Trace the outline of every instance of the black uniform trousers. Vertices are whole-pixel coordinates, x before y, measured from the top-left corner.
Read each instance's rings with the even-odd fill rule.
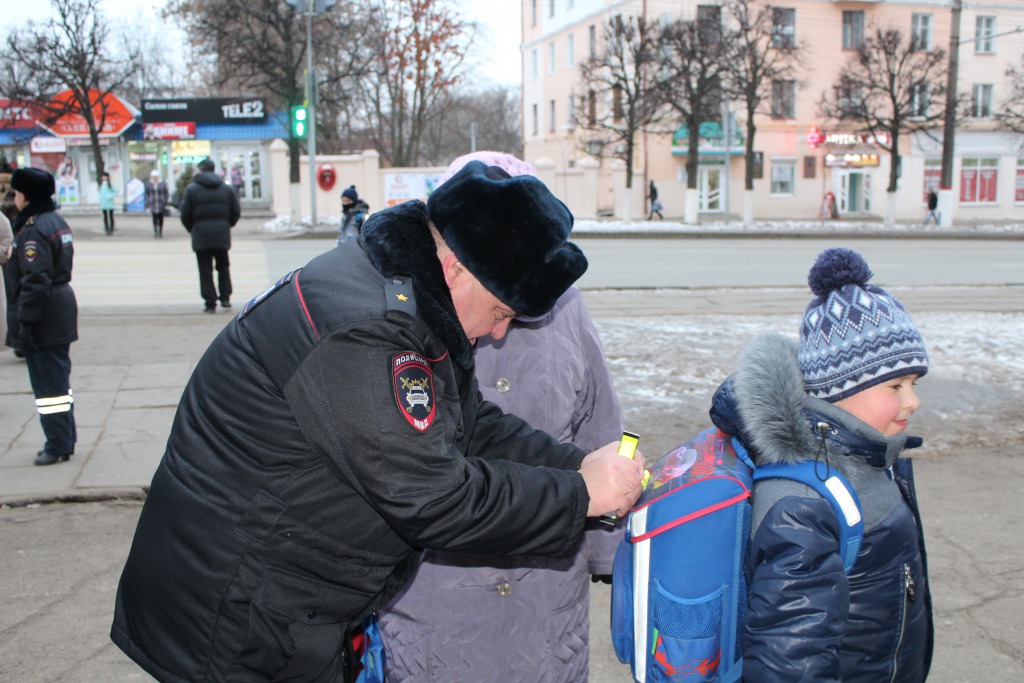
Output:
[[[229,268],[228,250],[203,250],[195,252],[198,266],[201,295],[205,302],[207,308],[214,308],[218,299],[223,303],[229,302],[232,291],[232,287]],[[213,276],[214,262],[218,277],[217,287],[214,286]]]
[[[62,456],[73,454],[77,436],[70,383],[71,361],[69,355],[70,343],[44,347],[25,354],[25,359],[41,425],[46,439],[44,450],[47,454]]]

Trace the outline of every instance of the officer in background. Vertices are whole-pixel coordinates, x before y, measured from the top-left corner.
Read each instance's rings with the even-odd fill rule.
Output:
[[[481,399],[473,372],[473,344],[480,337],[501,338],[515,315],[543,316],[588,266],[584,255],[568,239],[573,217],[539,180],[473,161],[431,194],[427,204],[414,200],[376,213],[365,222],[361,239],[345,242],[284,277],[246,305],[210,345],[184,391],[161,464],[155,474],[119,585],[111,638],[157,680],[349,681],[353,678],[350,632],[367,614],[384,606],[409,579],[420,549],[425,548],[570,557],[581,543],[587,516],[625,514],[640,493],[643,462],[620,457],[613,442],[589,454],[539,431]]]
[[[35,465],[49,465],[68,460],[73,453],[77,437],[70,380],[71,363],[69,355],[70,343],[77,340],[77,300],[70,285],[73,257],[73,241],[71,229],[58,213],[52,197],[56,190],[53,176],[47,171],[29,167],[15,170],[10,179],[18,212],[12,223],[14,241],[11,256],[4,269],[8,308],[6,344],[24,354],[42,428],[46,441],[34,460]]]

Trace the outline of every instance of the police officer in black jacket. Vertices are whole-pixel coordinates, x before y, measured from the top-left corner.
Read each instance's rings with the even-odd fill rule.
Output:
[[[34,461],[34,465],[50,465],[67,460],[74,452],[76,433],[70,378],[71,363],[69,355],[70,343],[77,340],[77,300],[70,285],[73,257],[72,230],[56,211],[54,178],[46,171],[29,167],[16,170],[10,179],[18,212],[12,223],[14,235],[13,252],[4,270],[8,307],[6,344],[24,354],[39,416],[46,441]]]
[[[119,585],[111,636],[117,645],[160,681],[352,681],[350,632],[367,614],[384,606],[409,579],[423,547],[501,554],[572,555],[582,538],[587,516],[626,512],[639,494],[643,463],[618,456],[613,443],[589,454],[539,431],[481,398],[473,371],[473,345],[478,336],[502,337],[514,315],[543,315],[587,267],[583,254],[567,239],[573,221],[569,211],[536,177],[515,177],[475,160],[433,192],[427,204],[415,200],[375,213],[364,225],[360,238],[340,245],[284,277],[248,303],[214,341],[197,366],[182,396],[163,460],[154,477]]]

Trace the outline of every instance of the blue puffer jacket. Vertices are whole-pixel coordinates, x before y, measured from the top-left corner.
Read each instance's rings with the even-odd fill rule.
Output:
[[[933,637],[930,597],[923,542],[908,459],[897,459],[904,448],[919,446],[922,440],[904,434],[885,436],[838,407],[805,394],[793,342],[779,335],[764,335],[754,340],[742,354],[737,372],[717,390],[711,416],[718,427],[743,439],[757,464],[814,460],[842,472],[858,492],[864,520],[864,539],[855,565],[848,577],[838,550],[838,522],[828,503],[802,483],[779,479],[759,482],[754,490],[752,531],[746,566],[749,588],[749,606],[743,638],[743,680],[764,683],[884,681],[915,683],[925,680],[930,663]]]

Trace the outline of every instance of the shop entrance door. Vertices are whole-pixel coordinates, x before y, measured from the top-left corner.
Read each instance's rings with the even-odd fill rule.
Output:
[[[262,170],[264,166],[260,148],[244,147],[221,147],[216,151],[217,171],[236,192],[241,202],[263,200],[263,189]]]
[[[839,214],[869,212],[871,208],[870,197],[870,175],[861,170],[844,170],[839,171],[837,178],[839,185],[837,189],[838,205]]]
[[[722,200],[722,166],[700,165],[699,170],[699,211],[703,213],[715,213],[723,211]]]

